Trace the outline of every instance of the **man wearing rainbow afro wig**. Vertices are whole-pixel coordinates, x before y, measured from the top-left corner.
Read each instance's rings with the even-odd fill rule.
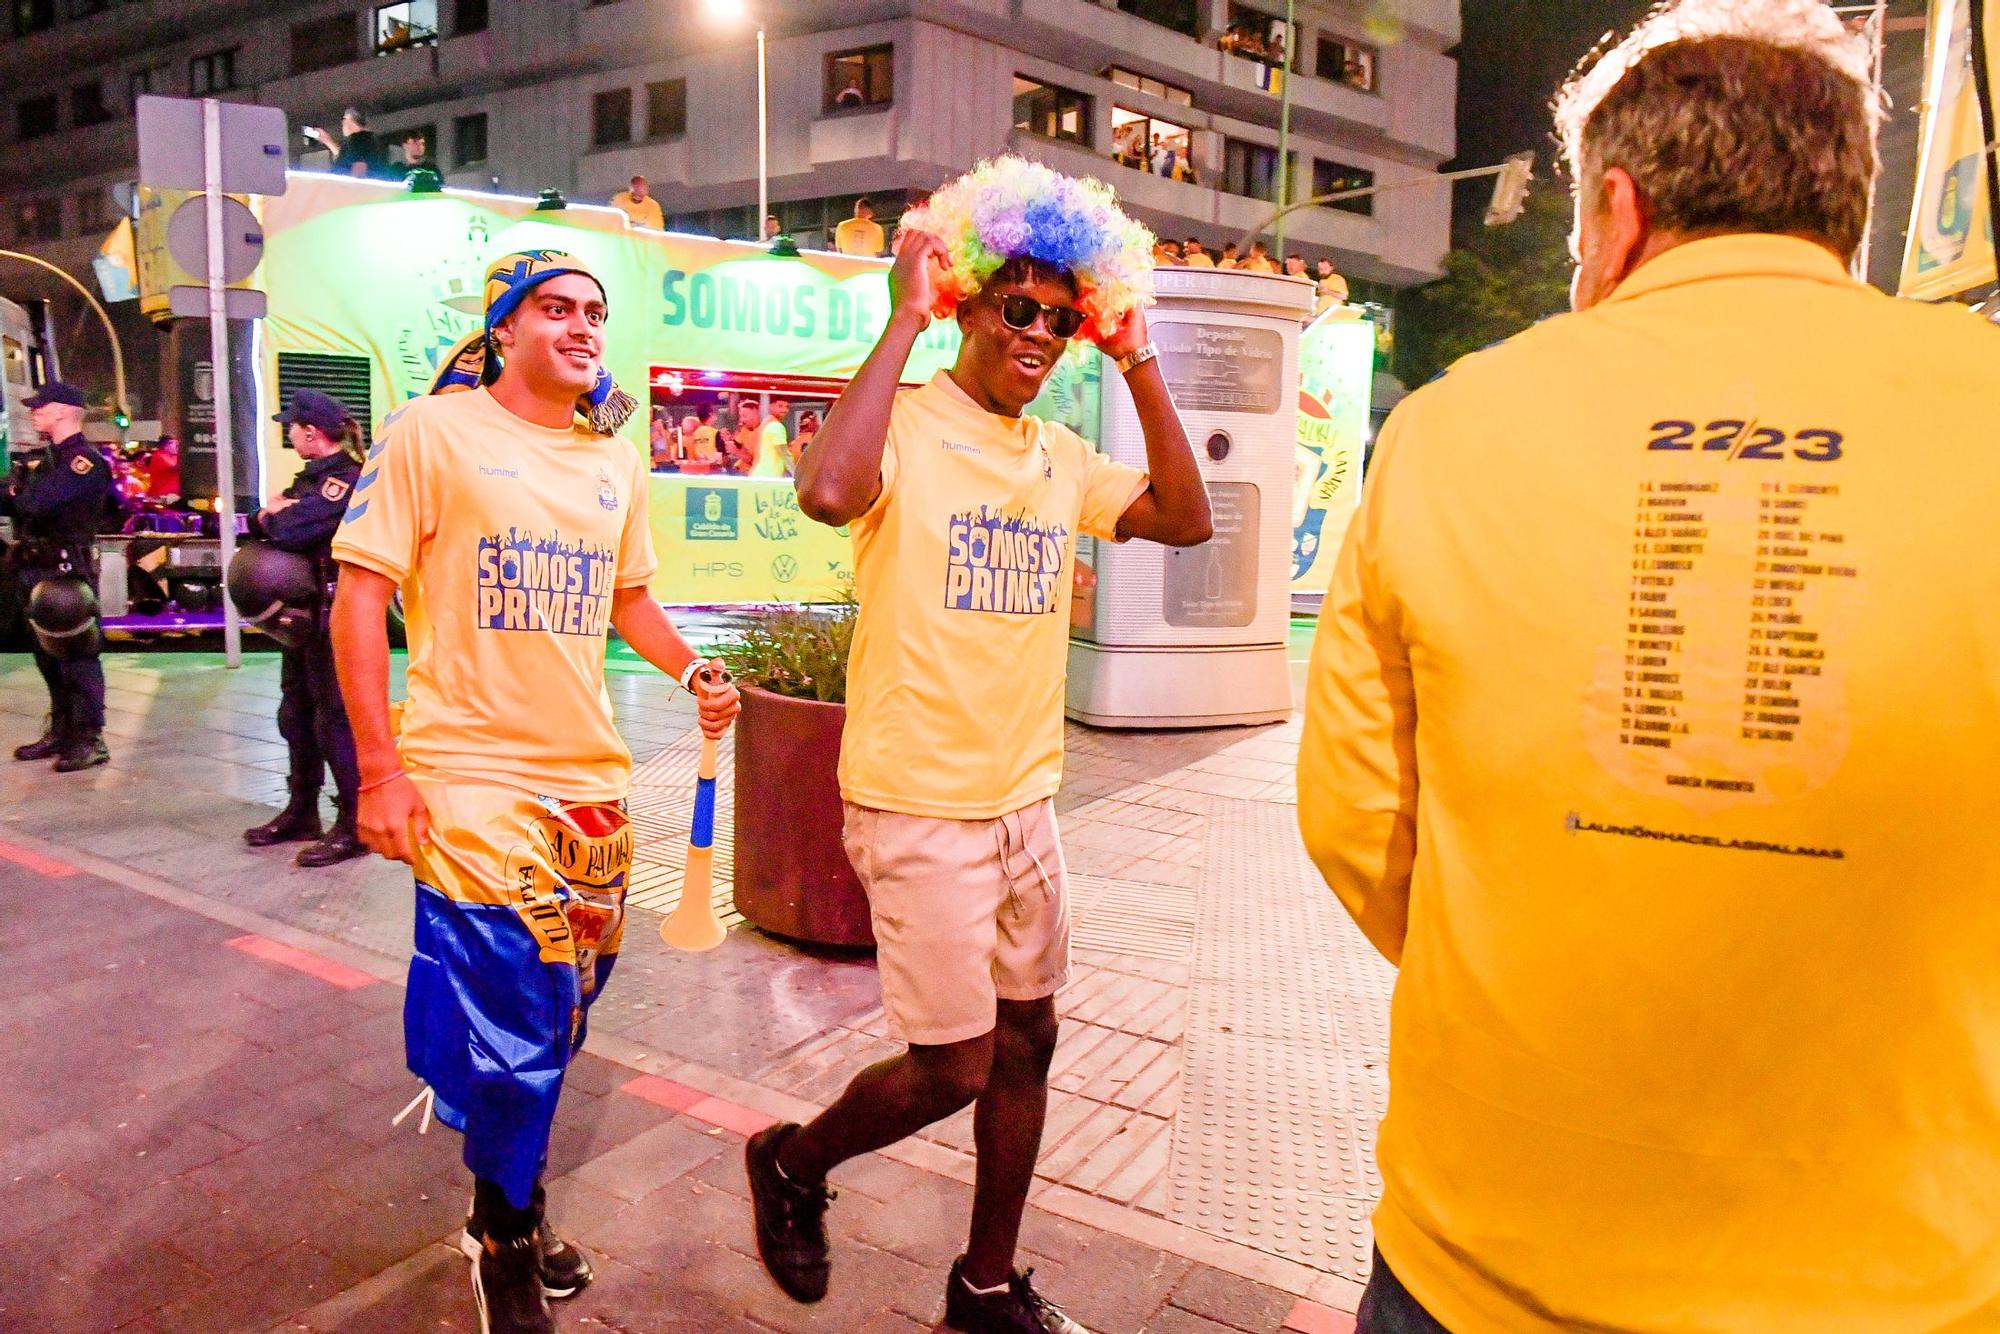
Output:
[[[1052,800],[1061,780],[1064,675],[1077,535],[1188,546],[1207,540],[1212,526],[1203,482],[1146,333],[1154,238],[1120,210],[1109,188],[1015,158],[999,158],[948,184],[903,220],[890,279],[892,312],[883,336],[832,411],[798,471],[800,507],[815,520],[852,526],[860,615],[852,650],[840,770],[847,851],[870,897],[887,1020],[907,1050],[862,1072],[831,1108],[805,1127],[781,1123],[754,1137],[746,1151],[760,1252],[775,1281],[797,1301],[818,1301],[828,1289],[827,1172],[974,1104],[978,1170],[969,1245],[947,1281],[946,1324],[976,1334],[1081,1334],[1082,1329],[1012,1268],[1019,1227],[1041,1140],[1057,1025],[1054,996],[1068,976],[1069,908]],[[1024,415],[1073,337],[1093,341],[1118,370],[1143,427],[1148,471],[1115,463],[1065,427]],[[911,348],[933,318],[955,318],[964,338],[956,365],[919,388],[897,392]]]

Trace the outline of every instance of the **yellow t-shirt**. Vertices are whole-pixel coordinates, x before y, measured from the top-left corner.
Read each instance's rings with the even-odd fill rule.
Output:
[[[1146,483],[1145,473],[1109,459],[1065,426],[1030,417],[1009,418],[986,412],[941,371],[928,385],[899,393],[890,419],[878,499],[852,527],[860,615],[850,657],[846,724],[838,766],[845,799],[877,809],[949,819],[990,819],[1053,795],[1060,784],[1063,748],[1063,702],[1074,550],[1078,532],[1107,539]]]
[[[782,421],[770,420],[764,425],[759,436],[757,456],[749,475],[763,477],[781,477],[786,475],[788,459],[786,448],[790,438]]]
[[[664,230],[665,224],[663,209],[657,197],[650,195],[643,201],[636,200],[628,190],[619,192],[611,198],[610,203],[625,213],[634,224],[658,230]]]
[[[885,235],[882,227],[875,221],[849,217],[835,227],[835,249],[841,253],[851,255],[878,256],[883,253],[885,246]]]
[[[414,625],[398,747],[407,766],[518,786],[540,795],[576,800],[619,799],[627,790],[631,756],[615,728],[604,682],[604,658],[613,589],[647,584],[657,566],[647,516],[648,476],[642,455],[623,439],[529,424],[480,390],[415,399],[388,419],[357,482],[332,550],[336,560],[378,572],[400,583]]]
[[[1182,262],[1185,266],[1217,268],[1216,261],[1203,250],[1190,255],[1184,255]]]
[[[1246,271],[1275,274],[1280,271],[1279,266],[1276,262],[1267,256],[1250,255],[1240,261],[1238,267]]]
[[[1890,299],[1852,280],[1834,255],[1803,240],[1768,235],[1695,240],[1644,263],[1604,302],[1469,357],[1400,405],[1386,427],[1322,615],[1310,669],[1298,785],[1307,848],[1364,930],[1401,969],[1393,1004],[1376,1236],[1389,1265],[1439,1321],[1457,1330],[1744,1330],[1763,1334],[2000,1328],[2000,790],[2000,548],[1989,540],[2000,492],[1992,416],[2000,397],[2000,334],[1963,314]]]

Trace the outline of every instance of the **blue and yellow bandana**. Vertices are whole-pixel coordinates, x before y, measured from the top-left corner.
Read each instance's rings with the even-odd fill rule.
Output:
[[[459,342],[445,358],[429,392],[439,394],[473,389],[492,384],[501,371],[501,358],[492,337],[493,330],[514,312],[530,292],[541,283],[565,274],[580,274],[596,283],[609,302],[602,281],[572,254],[554,250],[536,250],[508,254],[495,261],[487,271],[484,290],[485,312],[482,328]],[[632,415],[638,403],[616,386],[608,370],[600,366],[596,384],[578,399],[577,412],[598,434],[611,435]]]

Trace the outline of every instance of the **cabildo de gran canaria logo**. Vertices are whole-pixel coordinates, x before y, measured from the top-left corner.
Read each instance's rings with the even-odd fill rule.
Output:
[[[1055,612],[1071,533],[1063,525],[1045,525],[1023,513],[1011,515],[983,507],[951,516],[947,527],[948,562],[945,585],[945,606],[954,609],[1028,615]]]
[[[515,631],[542,631],[569,635],[602,636],[608,627],[614,577],[614,555],[610,549],[592,544],[562,542],[558,535],[540,536],[511,527],[506,535],[479,538],[477,556],[478,622],[479,628]]]

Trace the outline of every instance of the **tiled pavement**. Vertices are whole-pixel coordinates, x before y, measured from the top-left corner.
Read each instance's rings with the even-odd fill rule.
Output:
[[[215,919],[11,846],[0,846],[0,907],[22,928],[0,940],[0,1042],[10,1056],[0,1112],[0,1330],[72,1332],[465,1331],[476,1327],[463,1259],[445,1242],[461,1222],[468,1191],[454,1136],[391,1126],[412,1085],[398,1054],[401,990],[372,972]],[[752,1110],[586,1054],[572,1069],[551,1151],[551,1213],[598,1256],[598,1280],[562,1311],[566,1329],[916,1331],[932,1326],[969,1207],[969,1187],[954,1178],[881,1157],[854,1163],[837,1174],[835,1289],[823,1305],[800,1308],[775,1291],[756,1262],[740,1162],[743,1135],[769,1119]],[[1043,1284],[1098,1330],[1209,1331],[1339,1328],[1336,1318],[1276,1290],[1032,1208],[1022,1243]]]
[[[1077,976],[1063,998],[1065,1020],[1037,1201],[1051,1216],[1176,1263],[1351,1310],[1365,1271],[1373,1125],[1380,1113],[1387,972],[1316,887],[1289,827],[1295,725],[1201,733],[1115,734],[1071,728],[1068,779],[1059,800],[1079,908]],[[273,725],[275,662],[258,654],[233,675],[207,654],[118,654],[111,663],[113,766],[60,784],[22,766],[0,771],[0,835],[94,853],[107,869],[156,878],[215,912],[251,912],[373,956],[388,975],[407,953],[407,879],[372,860],[310,875],[241,847],[236,832],[283,796],[284,755]],[[855,1069],[890,1049],[867,959],[809,954],[739,927],[713,955],[678,956],[661,949],[642,909],[618,975],[592,1023],[594,1050],[779,1115],[826,1101]],[[634,814],[661,855],[635,879],[636,900],[665,910],[679,893],[670,853],[685,822],[681,769],[691,762],[690,714],[644,673],[612,676],[621,727],[641,761]],[[953,1183],[969,1179],[969,1125],[960,1117],[900,1151],[904,1166]],[[24,659],[0,659],[0,731],[30,732],[41,686]],[[1168,1311],[1147,1328],[1205,1328]],[[1277,1080],[1310,1094],[1270,1099]],[[1216,938],[1236,943],[1229,958],[1213,957]]]

